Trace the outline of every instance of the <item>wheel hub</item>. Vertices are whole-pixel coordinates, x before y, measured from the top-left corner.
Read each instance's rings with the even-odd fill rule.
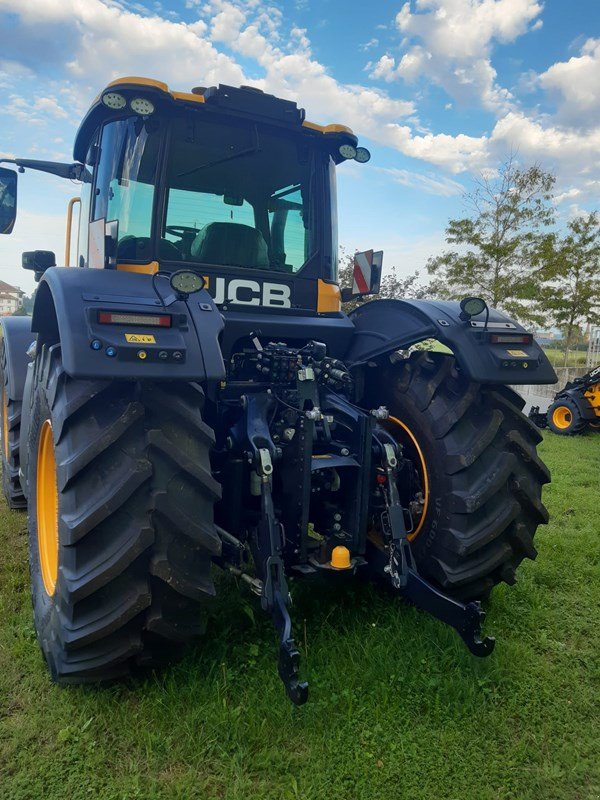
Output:
[[[50,596],[54,595],[58,570],[58,494],[56,476],[56,465],[51,421],[47,420],[43,423],[38,446],[37,477],[37,524],[38,546],[41,574],[46,593]]]
[[[566,406],[558,406],[554,411],[552,417],[553,424],[558,428],[562,430],[565,430],[569,428],[572,422],[572,413]]]

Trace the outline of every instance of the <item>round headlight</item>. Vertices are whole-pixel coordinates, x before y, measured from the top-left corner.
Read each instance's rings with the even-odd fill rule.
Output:
[[[115,110],[119,110],[125,107],[126,103],[125,97],[119,93],[115,92],[106,92],[102,97],[102,102],[109,108]]]
[[[152,114],[155,110],[154,105],[152,102],[145,98],[138,97],[131,100],[130,105],[131,109],[136,113],[142,116],[147,116]]]
[[[198,273],[186,270],[180,270],[173,273],[170,277],[170,286],[177,292],[183,294],[190,294],[195,293],[203,289],[205,282],[203,276],[199,275]]]
[[[369,161],[371,157],[371,153],[367,148],[363,147],[358,147],[356,150],[356,154],[353,158],[359,163],[365,163]]]
[[[345,159],[355,159],[357,151],[353,145],[349,144],[342,144],[339,148],[339,152],[341,156]]]
[[[466,316],[471,317],[481,314],[487,307],[485,300],[477,297],[468,297],[461,300],[460,305],[461,310]]]

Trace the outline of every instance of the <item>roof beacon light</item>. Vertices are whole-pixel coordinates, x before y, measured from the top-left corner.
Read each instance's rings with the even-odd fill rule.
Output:
[[[136,97],[130,101],[130,106],[133,111],[138,114],[142,116],[149,116],[154,112],[155,108],[153,103],[147,99],[140,97]]]
[[[124,108],[126,104],[126,100],[124,96],[117,92],[108,92],[102,95],[102,102],[109,108],[113,110],[119,110]]]
[[[367,148],[363,147],[358,147],[356,150],[356,154],[353,159],[360,163],[366,163],[370,160],[371,156],[370,152]]]

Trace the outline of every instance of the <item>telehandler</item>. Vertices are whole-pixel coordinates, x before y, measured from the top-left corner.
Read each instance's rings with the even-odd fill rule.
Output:
[[[349,159],[365,164],[371,155],[347,126],[310,123],[297,105],[250,87],[217,86],[178,93],[157,80],[129,77],[112,82],[93,102],[76,135],[73,164],[11,159],[19,170],[40,170],[80,182],[81,195],[69,203],[64,267],[47,250],[23,253],[23,264],[39,281],[32,318],[3,318],[2,381],[4,491],[10,507],[28,507],[31,581],[36,632],[52,678],[59,683],[103,681],[163,662],[204,629],[206,610],[214,593],[213,564],[236,573],[271,615],[279,636],[279,674],[293,703],[307,701],[290,616],[289,581],[365,573],[456,629],[472,654],[487,656],[495,641],[481,632],[484,615],[480,602],[498,582],[514,583],[518,563],[535,555],[534,532],[548,517],[540,495],[550,474],[535,452],[541,434],[521,412],[523,402],[508,385],[554,383],[555,372],[530,333],[476,296],[460,301],[373,300],[344,315],[340,300],[377,291],[382,255],[368,250],[356,256],[354,287],[339,290],[335,167]],[[10,233],[16,216],[17,171],[0,168],[0,230]],[[453,354],[413,350],[412,346],[432,338],[444,344]],[[80,203],[78,232],[72,224],[75,204]]]
[[[532,407],[529,413],[529,418],[540,428],[548,428],[557,434],[570,436],[584,433],[589,430],[600,432],[600,364],[580,377],[577,377],[567,383],[562,390],[558,391],[546,413],[541,413],[538,405]]]

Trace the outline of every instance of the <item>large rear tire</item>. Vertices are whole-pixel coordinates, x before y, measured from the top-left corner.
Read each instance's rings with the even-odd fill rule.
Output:
[[[437,353],[414,353],[408,360],[390,367],[374,384],[369,402],[387,405],[394,419],[389,421],[389,429],[404,446],[404,454],[414,462],[424,503],[422,511],[413,521],[412,548],[420,572],[458,600],[482,599],[498,582],[515,583],[515,569],[525,557],[533,559],[536,555],[533,539],[537,526],[548,521],[547,511],[541,501],[542,486],[550,480],[549,472],[536,453],[536,446],[542,438],[536,427],[521,411],[525,401],[505,386],[483,386],[470,381],[458,368],[453,357]]]
[[[209,453],[215,437],[202,419],[203,391],[197,384],[147,385],[134,382],[73,380],[62,368],[60,345],[39,352],[35,366],[29,446],[28,480],[30,504],[29,527],[30,562],[35,628],[53,679],[60,683],[99,681],[126,675],[139,666],[153,666],[179,653],[180,645],[204,631],[206,603],[215,594],[210,574],[212,557],[220,553],[220,541],[213,523],[213,506],[221,491],[210,471]]]
[[[2,430],[2,481],[3,493],[9,508],[14,509],[23,509],[27,508],[27,502],[22,490],[19,472],[20,466],[19,452],[22,402],[10,399],[10,388],[8,384],[8,374],[6,353],[4,341],[0,345],[0,361],[2,372],[1,384]]]

